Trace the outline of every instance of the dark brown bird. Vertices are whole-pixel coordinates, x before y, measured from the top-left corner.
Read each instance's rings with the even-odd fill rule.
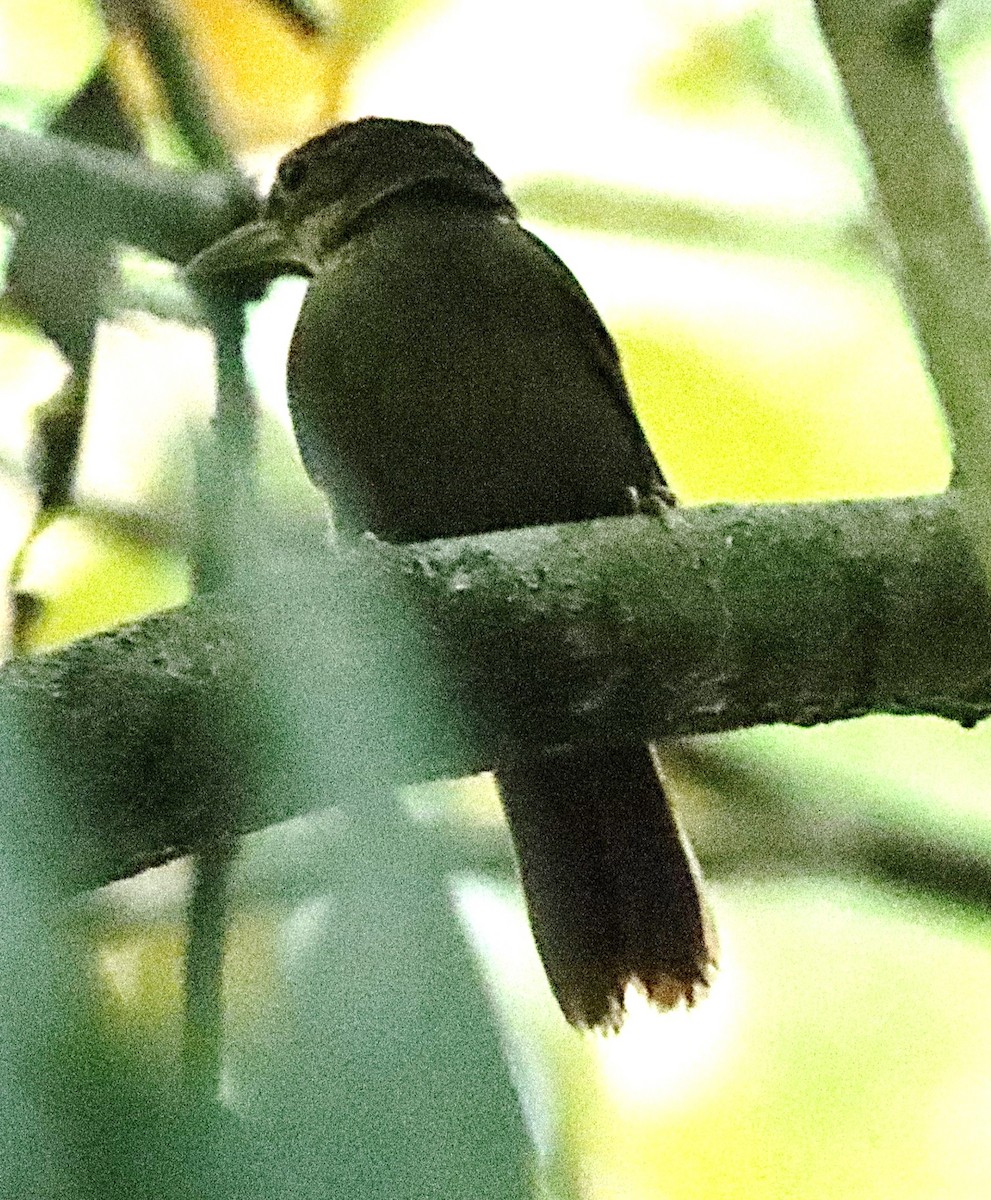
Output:
[[[207,249],[189,268],[193,276],[301,273],[312,278],[288,356],[290,409],[304,463],[313,481],[332,496],[339,528],[404,542],[654,510],[670,500],[631,405],[613,342],[581,287],[556,255],[520,225],[500,182],[459,134],[446,126],[368,117],[330,129],[283,158],[262,219]],[[652,745],[563,747],[499,768],[498,783],[516,849],[532,930],[553,991],[568,1021],[583,1027],[617,1027],[623,1017],[626,985],[637,985],[662,1009],[693,998],[707,980],[713,957],[696,867],[667,801]]]

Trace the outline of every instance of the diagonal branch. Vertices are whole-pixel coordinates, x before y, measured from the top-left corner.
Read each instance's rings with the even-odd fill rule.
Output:
[[[66,139],[39,136],[5,128],[0,129],[0,207],[131,245],[176,262],[184,262],[205,245],[256,214],[257,202],[243,178],[218,171],[184,172],[146,163],[125,153],[79,145]]]
[[[839,73],[872,168],[878,198],[897,245],[901,291],[952,430],[955,444],[955,484],[962,492],[961,512],[991,579],[991,246],[962,140],[952,124],[944,101],[931,32],[936,0],[816,0],[822,29]]]

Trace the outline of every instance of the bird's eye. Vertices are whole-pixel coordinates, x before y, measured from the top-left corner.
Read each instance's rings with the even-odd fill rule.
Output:
[[[284,160],[278,168],[277,177],[281,185],[288,191],[293,191],[299,188],[305,179],[307,172],[307,163],[301,158],[295,156]]]

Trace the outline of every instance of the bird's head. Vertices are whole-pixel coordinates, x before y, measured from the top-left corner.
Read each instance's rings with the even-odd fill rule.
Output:
[[[349,239],[372,215],[393,198],[408,193],[437,194],[513,214],[514,210],[498,179],[475,154],[472,145],[451,127],[406,120],[370,117],[337,125],[284,156],[260,218],[239,228],[203,250],[186,267],[186,275],[197,282],[231,275],[255,282],[282,274],[314,275],[323,257]]]

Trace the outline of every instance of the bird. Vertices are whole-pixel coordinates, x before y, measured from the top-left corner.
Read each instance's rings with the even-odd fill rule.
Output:
[[[204,250],[186,268],[195,281],[268,279],[285,272],[310,278],[289,351],[286,378],[291,417],[303,462],[313,482],[330,497],[338,535],[405,543],[665,509],[673,500],[634,412],[614,342],[581,285],[557,255],[522,223],[502,183],[462,135],[449,126],[387,117],[366,117],[336,125],[283,156],[261,216]],[[633,742],[552,747],[497,765],[496,780],[512,839],[532,933],[552,991],[566,1019],[579,1029],[616,1030],[622,1022],[631,985],[661,1010],[692,1003],[708,987],[715,964],[714,936],[695,858],[669,803],[655,746]]]

